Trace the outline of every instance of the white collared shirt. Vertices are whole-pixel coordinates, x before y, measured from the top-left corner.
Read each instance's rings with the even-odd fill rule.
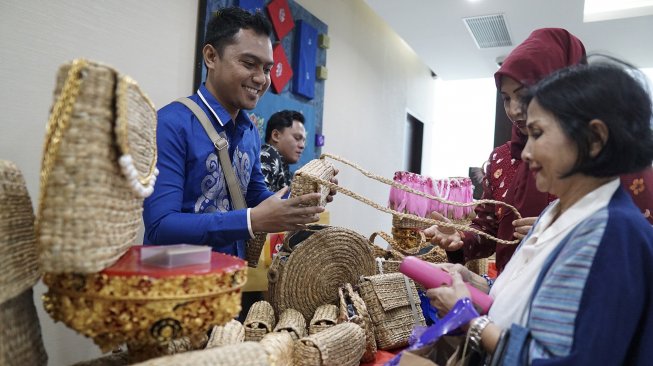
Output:
[[[490,292],[494,301],[489,313],[494,322],[503,328],[508,328],[514,323],[524,326],[527,318],[527,307],[536,281],[545,262],[551,253],[570,232],[581,222],[602,208],[606,207],[620,184],[619,179],[614,179],[587,194],[568,209],[552,224],[553,219],[560,210],[559,200],[554,201],[550,206],[540,217],[536,225],[508,263],[505,269],[495,282]]]

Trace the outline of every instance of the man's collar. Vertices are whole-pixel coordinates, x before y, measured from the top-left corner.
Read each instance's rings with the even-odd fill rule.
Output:
[[[197,93],[202,101],[213,115],[221,126],[225,126],[231,119],[231,116],[215,97],[208,90],[204,84],[202,84],[198,90]],[[243,123],[251,128],[255,127],[246,112],[240,109],[235,119],[237,123]]]

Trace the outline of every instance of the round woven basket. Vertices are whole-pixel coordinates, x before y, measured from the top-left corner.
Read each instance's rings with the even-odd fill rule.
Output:
[[[347,283],[344,287],[339,288],[340,308],[338,322],[351,322],[358,325],[365,331],[366,343],[365,351],[360,361],[363,362],[370,362],[374,360],[377,351],[376,340],[374,332],[374,327],[371,320],[365,303],[359,295],[354,290],[351,284]]]
[[[298,310],[306,318],[310,319],[318,307],[325,304],[336,304],[338,300],[338,288],[346,283],[358,282],[359,276],[375,274],[374,258],[366,238],[355,232],[345,228],[315,225],[303,230],[285,236],[283,248],[274,259],[268,274],[270,302],[278,313],[290,308]]]
[[[29,288],[19,295],[5,302],[0,305],[0,323],[2,326],[2,331],[0,331],[0,365],[11,366],[34,365],[46,365],[48,360],[42,340],[40,325],[33,299],[33,290]]]
[[[295,344],[294,361],[293,365],[302,366],[319,366],[323,365],[344,366],[355,366],[360,364],[360,360],[365,351],[365,333],[361,327],[353,323],[342,323],[316,334],[301,339]]]
[[[136,244],[142,220],[141,215],[143,198],[151,193],[156,175],[156,112],[152,104],[133,80],[104,65],[82,60],[76,60],[59,68],[55,93],[55,101],[47,128],[41,173],[41,183],[37,231],[37,238],[43,270],[47,272],[69,272],[88,273],[97,272],[113,264],[132,245]]]
[[[292,365],[295,341],[289,332],[274,332],[268,334],[260,340],[260,344],[266,352],[268,356],[269,365]]]
[[[210,333],[206,348],[211,348],[240,343],[244,342],[245,334],[244,326],[236,320],[232,319],[223,326],[214,326]]]
[[[338,308],[334,305],[330,304],[326,304],[321,306],[317,308],[310,322],[309,327],[309,335],[315,334],[332,327],[337,324]]]
[[[268,356],[264,348],[257,342],[245,342],[237,344],[184,353],[152,359],[135,365],[140,366],[210,366],[214,365],[227,366],[240,366],[244,365],[251,366],[269,366]]]
[[[286,309],[280,316],[277,324],[275,328],[274,327],[274,332],[287,332],[292,336],[293,340],[297,340],[307,335],[307,331],[305,318],[301,313],[294,309]]]
[[[275,314],[271,305],[266,301],[260,301],[253,303],[243,324],[245,329],[245,341],[260,341],[264,336],[272,331],[275,325]]]
[[[0,304],[17,296],[33,286],[40,276],[36,243],[34,231],[34,217],[31,201],[21,171],[11,162],[0,159],[0,263],[2,263],[2,271],[0,271]]]

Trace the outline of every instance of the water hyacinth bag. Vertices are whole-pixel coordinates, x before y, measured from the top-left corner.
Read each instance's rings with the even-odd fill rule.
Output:
[[[152,103],[133,80],[108,66],[79,58],[59,68],[54,96],[55,100],[47,126],[41,171],[40,198],[37,221],[37,238],[44,272],[97,272],[111,265],[136,241],[140,225],[143,199],[152,193],[156,177],[156,112]]]

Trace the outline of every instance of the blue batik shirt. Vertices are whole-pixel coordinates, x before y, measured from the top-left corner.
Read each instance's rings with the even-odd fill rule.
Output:
[[[187,107],[174,101],[158,111],[157,136],[158,158],[157,166],[159,173],[153,194],[145,200],[143,216],[145,227],[144,243],[160,245],[184,243],[210,245],[213,250],[245,258],[245,241],[253,236],[248,209],[234,210],[215,147],[199,121]],[[229,143],[229,155],[248,207],[254,207],[273,194],[267,188],[260,168],[260,139],[258,131],[245,112],[239,111],[235,123],[227,112],[203,84],[195,95],[188,97],[198,104],[207,115],[218,133],[225,132]]]

